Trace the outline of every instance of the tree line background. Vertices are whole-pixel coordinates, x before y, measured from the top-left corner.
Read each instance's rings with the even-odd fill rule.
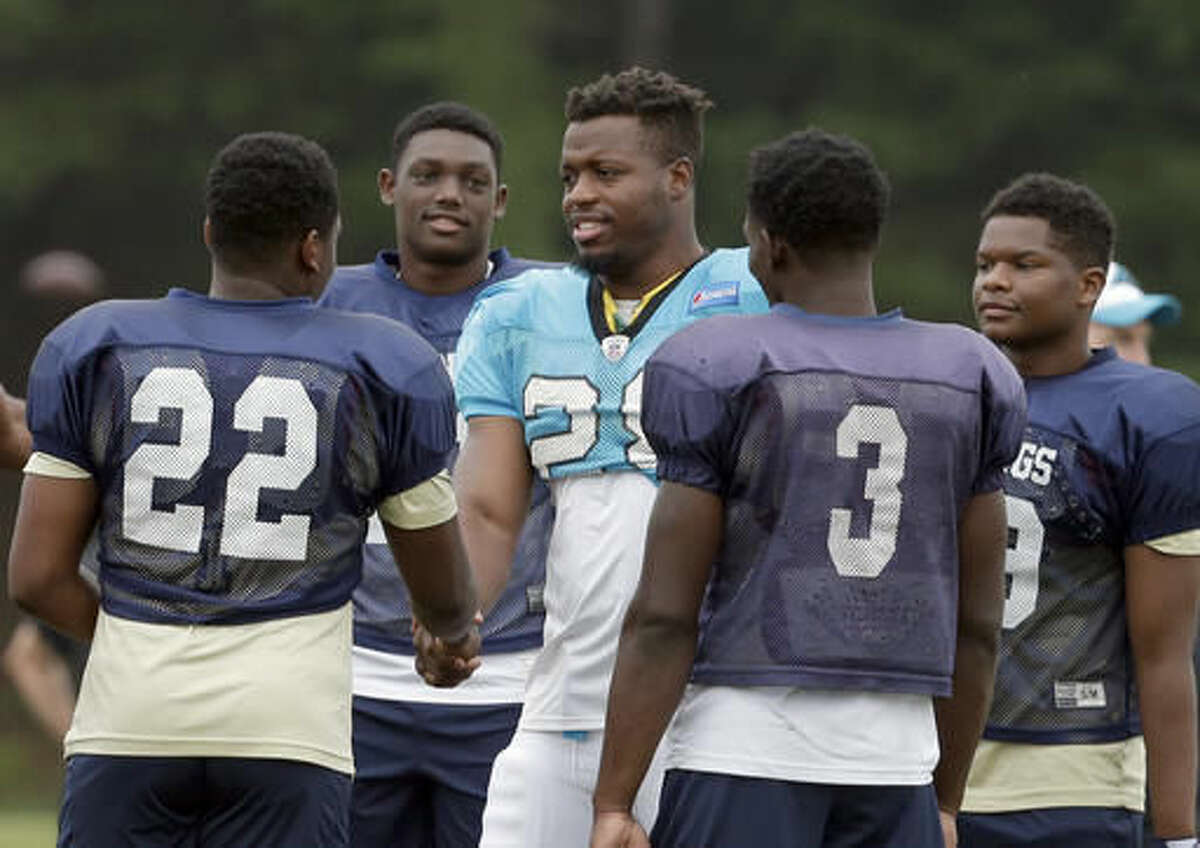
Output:
[[[237,133],[263,129],[294,131],[321,141],[339,166],[343,201],[342,262],[362,262],[393,241],[391,215],[378,204],[374,174],[388,163],[391,128],[404,113],[434,99],[457,99],[488,112],[505,136],[509,210],[495,237],[520,255],[566,259],[571,252],[560,217],[557,168],[565,88],[635,62],[670,71],[708,91],[718,105],[709,118],[698,202],[701,238],[712,246],[740,243],[745,159],[751,147],[808,124],[853,135],[871,147],[893,183],[893,203],[875,278],[881,307],[900,305],[913,317],[971,323],[969,296],[980,209],[996,189],[1027,170],[1047,170],[1091,184],[1118,216],[1118,254],[1149,291],[1171,291],[1184,302],[1183,324],[1160,332],[1154,348],[1157,362],[1200,377],[1200,296],[1191,281],[1200,257],[1195,231],[1200,217],[1200,8],[1187,0],[1013,0],[999,5],[926,0],[739,0],[621,0],[605,4],[552,0],[436,4],[411,0],[211,0],[201,3],[130,0],[103,4],[72,0],[0,0],[0,286],[0,381],[19,393],[38,340],[66,311],[23,294],[16,282],[24,262],[52,247],[84,251],[103,267],[111,297],[149,296],[175,285],[205,289],[209,262],[200,238],[203,176],[215,151]],[[52,804],[59,780],[56,747],[37,735],[6,685],[0,682],[0,805]],[[6,549],[17,475],[0,476],[0,541]],[[0,603],[0,639],[7,637],[13,610]]]

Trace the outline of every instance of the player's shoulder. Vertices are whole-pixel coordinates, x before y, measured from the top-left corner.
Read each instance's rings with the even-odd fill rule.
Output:
[[[389,270],[388,261],[389,254],[394,258],[394,251],[379,251],[374,261],[367,263],[337,266],[318,301],[319,305],[343,308],[356,308],[365,302],[370,304],[379,300],[380,292],[387,282],[394,280],[394,272]]]
[[[377,276],[376,262],[337,266],[331,276],[326,291],[360,283],[366,280],[374,280]]]
[[[1108,398],[1111,413],[1134,425],[1151,439],[1200,424],[1200,386],[1184,375],[1168,369],[1125,361],[1111,354],[1095,354],[1106,356],[1106,360],[1080,373],[1089,376],[1089,385],[1080,387],[1097,397]]]
[[[345,351],[345,355],[352,358],[366,356],[373,362],[391,357],[401,357],[410,365],[440,362],[437,352],[414,329],[399,321],[380,314],[354,311],[333,307],[313,310],[312,320],[316,330],[327,335],[334,346]]]
[[[916,335],[935,356],[944,359],[961,359],[964,363],[982,368],[989,373],[1015,385],[1020,385],[1020,376],[1011,361],[998,346],[975,329],[956,323],[928,321],[904,317],[900,323]]]
[[[764,340],[772,334],[771,326],[777,319],[772,313],[730,313],[726,312],[690,323],[666,338],[652,354],[647,364],[647,369],[687,374],[713,388],[727,389],[753,379],[764,359]]]
[[[469,321],[485,323],[491,329],[513,328],[526,329],[533,327],[541,315],[553,315],[573,303],[583,303],[589,278],[578,268],[564,265],[549,267],[531,267],[487,287],[476,298]]]
[[[732,312],[743,313],[765,312],[768,308],[768,302],[758,282],[748,268],[748,248],[738,248],[721,248],[711,251],[687,270],[677,289],[676,299],[690,318],[705,318]]]
[[[550,270],[563,267],[563,263],[538,260],[514,256],[503,246],[489,253],[489,259],[492,263],[492,272],[487,281],[492,284],[513,278],[527,271],[536,270]]]
[[[45,342],[55,346],[66,356],[86,354],[99,347],[111,344],[118,344],[129,338],[137,338],[162,326],[161,316],[173,307],[165,298],[151,299],[114,299],[101,301],[84,307],[64,320],[46,336]]]

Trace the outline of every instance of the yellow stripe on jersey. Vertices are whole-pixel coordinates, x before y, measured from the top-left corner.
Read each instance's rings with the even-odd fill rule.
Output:
[[[93,476],[84,469],[66,460],[47,454],[39,452],[33,452],[22,471],[27,474],[68,479],[88,479]]]
[[[455,516],[457,508],[450,476],[446,470],[442,470],[435,476],[403,492],[391,496],[379,505],[378,512],[381,519],[394,527],[406,530],[418,530],[444,523]]]
[[[1145,544],[1152,549],[1162,554],[1176,556],[1200,556],[1200,528],[1199,528],[1148,541]]]
[[[617,333],[623,331],[628,324],[623,326],[619,325],[616,301],[606,287],[603,291],[603,304],[605,320],[610,332]],[[630,324],[636,321],[642,310],[654,297],[678,278],[683,271],[679,269],[653,288],[641,296],[629,322]]]

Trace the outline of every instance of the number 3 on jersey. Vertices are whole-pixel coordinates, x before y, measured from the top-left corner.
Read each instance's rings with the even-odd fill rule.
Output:
[[[318,414],[303,385],[297,380],[259,375],[250,384],[235,404],[232,428],[247,432],[261,432],[267,418],[282,419],[286,426],[285,449],[281,455],[247,452],[227,477],[220,545],[220,554],[231,557],[298,561],[306,559],[310,516],[283,514],[277,523],[257,520],[260,491],[265,488],[295,491],[316,467]],[[181,504],[157,510],[152,502],[155,479],[190,480],[200,472],[211,450],[214,406],[212,396],[199,372],[189,368],[161,367],[151,370],[131,397],[130,422],[140,424],[157,424],[162,410],[178,410],[180,419],[178,443],[142,443],[125,463],[122,520],[123,534],[132,541],[156,547],[194,553],[200,550],[204,527],[204,506]]]
[[[900,484],[906,469],[908,438],[894,409],[885,406],[853,404],[836,430],[836,454],[841,459],[858,461],[860,444],[873,443],[879,446],[878,464],[865,473],[862,497],[872,503],[869,532],[866,537],[851,537],[852,510],[840,507],[831,509],[827,545],[827,550],[838,574],[844,577],[872,579],[879,576],[895,554],[903,499]]]

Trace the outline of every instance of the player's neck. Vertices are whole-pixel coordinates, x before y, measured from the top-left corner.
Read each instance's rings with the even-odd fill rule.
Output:
[[[313,291],[298,289],[295,280],[263,273],[253,275],[237,274],[214,267],[208,293],[210,297],[219,299],[255,301],[284,299],[299,297],[313,297]]]
[[[401,245],[398,249],[399,265],[398,276],[407,287],[425,294],[438,295],[447,295],[457,293],[477,284],[484,279],[487,273],[489,259],[486,252],[462,264],[437,263],[422,259]]]
[[[1046,343],[1021,348],[1005,345],[1005,351],[1022,377],[1047,377],[1071,374],[1083,368],[1091,358],[1091,352],[1086,341],[1086,333],[1073,333],[1068,336]]]
[[[876,316],[877,309],[873,292],[872,265],[870,258],[855,258],[844,261],[827,260],[819,266],[798,265],[795,270],[779,287],[780,300],[811,313],[847,317]]]
[[[656,287],[673,274],[683,271],[702,257],[705,252],[693,229],[688,238],[681,238],[664,245],[650,256],[625,272],[599,274],[599,280],[615,299],[638,299]]]

